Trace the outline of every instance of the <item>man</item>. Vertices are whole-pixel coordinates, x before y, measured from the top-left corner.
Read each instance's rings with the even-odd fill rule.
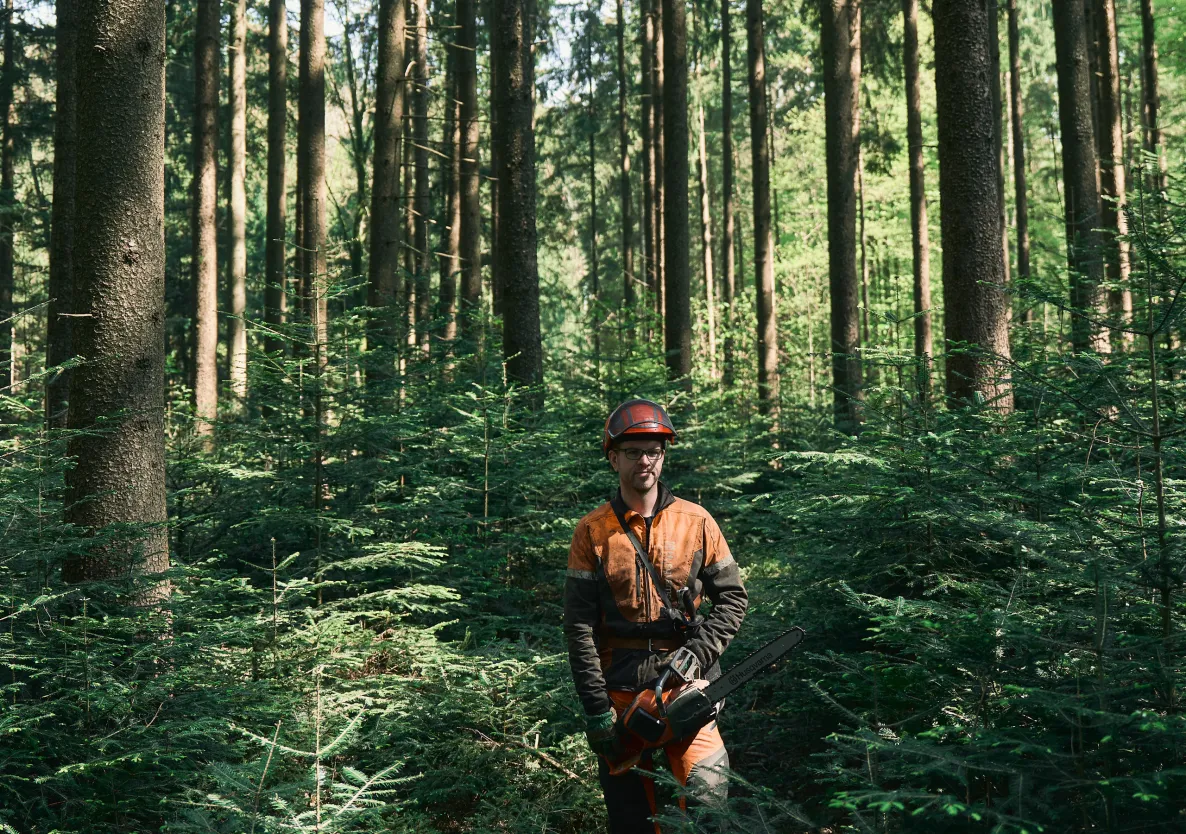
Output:
[[[716,522],[703,507],[675,497],[660,480],[667,443],[676,441],[676,433],[664,408],[655,402],[635,399],[623,403],[608,416],[603,437],[603,450],[619,479],[618,494],[579,521],[571,544],[566,581],[564,625],[574,683],[586,715],[588,743],[599,756],[599,776],[607,807],[610,834],[658,834],[660,828],[648,819],[656,813],[653,780],[634,771],[612,777],[605,757],[616,750],[615,721],[639,691],[650,687],[669,663],[711,680],[720,675],[718,660],[736,634],[747,610],[747,596],[736,564]],[[691,736],[664,748],[674,775],[696,801],[723,801],[728,787],[722,771],[729,759],[714,721]],[[696,613],[704,595],[714,604],[706,619]],[[649,755],[641,766],[651,770]],[[641,546],[636,548],[626,527]],[[644,550],[650,567],[641,562]]]

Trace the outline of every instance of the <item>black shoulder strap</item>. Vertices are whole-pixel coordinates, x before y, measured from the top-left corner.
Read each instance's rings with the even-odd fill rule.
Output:
[[[624,516],[615,502],[611,501],[611,505],[622,529],[634,547],[637,562],[648,574],[657,591],[664,608],[674,611],[678,610],[672,605],[664,587],[665,583],[661,580],[646,553],[641,543],[628,525]]]

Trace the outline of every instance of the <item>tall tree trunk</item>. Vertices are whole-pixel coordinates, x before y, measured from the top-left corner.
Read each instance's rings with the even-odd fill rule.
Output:
[[[771,221],[770,180],[770,158],[768,142],[764,20],[762,0],[746,0],[747,52],[753,193],[753,226],[755,291],[757,315],[758,403],[760,412],[770,418],[774,427],[778,425],[780,399],[778,365],[777,323],[775,306],[774,255]]]
[[[663,16],[664,82],[664,207],[665,335],[666,359],[669,377],[684,380],[685,388],[691,386],[692,352],[689,252],[690,248],[688,187],[689,169],[688,157],[689,145],[687,109],[687,38],[684,0],[661,0]]]
[[[400,268],[402,229],[400,178],[402,158],[406,16],[406,6],[403,0],[382,0],[379,10],[379,38],[376,74],[376,104],[374,124],[374,168],[371,192],[371,245],[368,284],[368,305],[371,309],[367,335],[368,348],[376,354],[367,364],[367,385],[374,386],[392,378],[397,344],[397,304],[401,283]]]
[[[868,249],[866,229],[863,156],[858,133],[857,162],[858,234],[860,285],[861,346],[866,351],[871,348],[869,321],[869,284],[870,280],[867,248]],[[874,372],[870,367],[870,376],[873,378]]]
[[[656,194],[655,218],[656,252],[656,313],[662,330],[666,307],[666,276],[667,272],[666,233],[666,158],[665,95],[664,12],[662,0],[651,0],[654,16],[654,50],[653,61],[655,81],[653,91]]]
[[[1096,0],[1095,18],[1098,34],[1100,76],[1097,85],[1099,94],[1100,170],[1102,225],[1105,232],[1107,278],[1113,286],[1109,306],[1112,314],[1118,316],[1123,323],[1130,323],[1132,316],[1132,294],[1128,286],[1130,266],[1127,218],[1124,212],[1126,200],[1125,148],[1122,116],[1115,0]],[[1119,334],[1125,343],[1132,340],[1129,334]]]
[[[508,379],[530,386],[543,382],[543,363],[537,259],[535,148],[534,135],[534,26],[535,4],[532,0],[494,0],[493,36],[495,49],[500,53],[499,72],[494,81],[494,94],[499,116],[492,139],[500,147],[498,177],[499,221],[496,251],[499,262],[496,269],[504,279],[503,340]],[[542,392],[531,399],[537,406],[542,405]]]
[[[492,312],[494,316],[502,316],[503,292],[503,277],[496,271],[499,260],[497,250],[500,205],[498,194],[500,184],[496,176],[483,177],[488,181],[489,193],[489,225],[488,248],[485,254],[485,262],[490,265],[488,283],[490,291]],[[501,55],[492,47],[488,52],[487,65],[489,79],[487,129],[492,138],[497,129],[496,123],[500,116],[494,100],[494,78],[500,71]],[[501,148],[492,140],[489,144],[490,155],[489,172],[499,171]],[[494,0],[484,0],[483,6],[486,27],[493,39]]]
[[[996,144],[997,152],[998,210],[1000,234],[1002,242],[1002,258],[1005,284],[1010,285],[1010,257],[1005,202],[1005,188],[1006,150],[1003,127],[1004,107],[1001,79],[1001,68],[999,39],[998,0],[990,0],[990,22],[989,45],[991,58],[992,78],[992,92],[996,116],[993,123],[994,140]]]
[[[930,281],[929,236],[925,187],[925,168],[921,105],[921,89],[919,69],[918,24],[918,0],[903,0],[905,82],[907,105],[907,126],[913,255],[914,341],[914,355],[925,363],[932,354],[932,323]],[[925,364],[920,369],[920,373],[929,374]]]
[[[283,321],[286,310],[285,274],[286,234],[286,144],[287,122],[287,13],[285,0],[269,0],[269,71],[267,141],[267,206],[265,250],[266,254],[266,281],[264,305],[264,317],[269,330],[265,338],[265,350],[270,353],[282,350],[284,343],[274,332]]]
[[[1009,359],[1008,312],[999,221],[997,168],[999,161],[992,125],[997,115],[992,94],[989,5],[950,0],[937,0],[933,7],[940,175],[940,205],[946,340],[961,350],[949,352],[946,361],[946,394],[953,401],[970,402],[982,398],[1004,412],[1012,409],[1012,391],[996,372],[998,361]]]
[[[595,104],[593,49],[595,10],[591,4],[586,14],[586,64],[587,76],[586,107],[587,137],[587,170],[589,185],[589,225],[588,276],[587,280],[590,304],[590,327],[593,338],[594,378],[600,380],[601,356],[601,338],[600,329],[602,314],[601,303],[598,228],[598,199],[596,169],[596,149],[597,119]]]
[[[824,69],[829,265],[831,306],[832,373],[834,394],[834,419],[837,429],[847,434],[856,433],[861,419],[859,402],[862,398],[862,370],[859,355],[858,278],[855,260],[861,56],[860,9],[854,0],[821,0],[822,50]]]
[[[1158,76],[1158,58],[1155,34],[1155,23],[1153,7],[1153,0],[1141,0],[1144,88],[1144,97],[1143,108],[1145,113],[1147,134],[1148,139],[1146,149],[1156,157],[1158,169],[1155,177],[1149,178],[1159,191],[1165,191],[1167,184],[1167,165],[1161,138],[1159,81]]]
[[[461,335],[474,346],[477,342],[481,296],[481,229],[479,139],[476,56],[477,32],[474,0],[456,0],[458,42],[456,50],[461,130],[461,232],[460,239],[461,271],[461,290],[460,319]]]
[[[304,168],[303,210],[306,283],[310,289],[309,307],[314,351],[316,420],[319,426],[324,420],[322,376],[327,364],[327,307],[328,273],[326,250],[325,62],[326,50],[324,27],[324,0],[301,0],[301,60],[305,63],[307,83],[301,90],[301,105],[299,115],[299,129],[305,133],[307,142]]]
[[[68,452],[77,464],[66,473],[65,521],[96,532],[116,523],[140,525],[117,540],[68,557],[62,572],[65,582],[122,578],[137,573],[159,573],[169,566],[166,520],[164,394],[164,221],[165,9],[160,0],[127,0],[116,5],[103,0],[79,0],[77,8],[77,135],[86,138],[76,149],[76,217],[73,279],[75,308],[81,315],[73,325],[74,348],[84,362],[70,374],[69,425],[81,430],[70,438]]]
[[[722,296],[726,330],[724,346],[724,360],[723,383],[726,388],[732,386],[734,378],[733,304],[736,291],[736,266],[734,232],[733,195],[734,186],[733,133],[732,124],[733,114],[731,56],[732,41],[730,0],[721,0],[722,136]]]
[[[1107,309],[1102,284],[1103,272],[1098,228],[1100,224],[1100,198],[1088,62],[1088,36],[1083,0],[1054,0],[1054,22],[1058,77],[1060,126],[1065,198],[1067,253],[1071,281],[1072,339],[1074,351],[1109,351],[1109,333],[1095,322]]]
[[[0,367],[0,391],[10,395],[9,387],[17,382],[14,321],[15,303],[14,241],[16,204],[14,189],[15,134],[14,93],[15,75],[14,68],[15,50],[14,45],[13,0],[6,0],[4,20],[4,66],[0,73],[0,115],[3,119],[3,128],[0,134],[0,356],[2,360]]]
[[[428,158],[428,109],[429,105],[428,44],[428,21],[426,0],[413,0],[416,56],[413,96],[413,129],[415,172],[415,199],[416,229],[414,244],[417,257],[416,280],[416,305],[415,316],[419,346],[425,354],[429,348],[429,322],[431,317],[430,276],[433,261],[429,241],[429,217],[431,210]]]
[[[457,338],[456,308],[457,276],[460,268],[461,184],[460,104],[458,97],[457,72],[457,46],[448,43],[446,63],[446,111],[443,136],[443,154],[447,163],[441,169],[446,203],[444,221],[441,226],[439,293],[439,315],[443,323],[441,336],[447,345]]]
[[[418,260],[414,247],[416,234],[414,157],[412,152],[413,132],[410,115],[413,96],[409,83],[411,79],[406,73],[403,87],[405,118],[402,127],[402,216],[404,225],[402,249],[403,265],[403,279],[400,294],[401,326],[401,340],[404,346],[412,347],[416,346],[415,293],[416,284],[415,273]],[[405,366],[407,351],[400,349],[400,366],[402,375]],[[408,70],[412,69],[414,59],[408,61]],[[410,0],[407,4],[409,12],[413,4]]]
[[[210,439],[217,414],[218,386],[217,355],[218,330],[217,311],[218,285],[217,242],[217,116],[218,107],[220,3],[216,0],[198,0],[195,39],[195,106],[193,200],[193,277],[195,297],[195,373],[193,391],[196,434]]]
[[[643,31],[641,56],[642,94],[642,123],[641,127],[643,172],[643,235],[645,254],[645,279],[648,303],[653,305],[658,293],[658,266],[657,219],[658,209],[655,134],[655,106],[654,27],[653,0],[642,0],[642,19]]]
[[[702,246],[702,269],[704,277],[709,368],[711,377],[716,378],[717,372],[716,293],[714,284],[711,223],[704,112],[702,105],[698,110],[699,133],[698,148],[698,162],[701,242]]]
[[[75,172],[77,150],[76,127],[77,93],[76,78],[77,0],[56,0],[55,64],[56,90],[53,149],[53,195],[51,222],[49,288],[50,301],[47,319],[47,365],[55,368],[73,357],[70,314],[73,310],[73,249],[76,199]],[[70,372],[63,372],[48,379],[46,394],[46,419],[51,428],[65,428]]]
[[[620,157],[620,197],[623,287],[623,306],[627,309],[633,308],[635,284],[633,240],[633,223],[631,214],[632,198],[630,179],[630,143],[627,116],[627,84],[625,46],[625,25],[623,0],[616,0],[618,92],[618,110]]]
[[[230,238],[228,272],[231,316],[228,321],[228,368],[232,396],[240,405],[247,396],[246,274],[247,270],[246,229],[246,61],[245,48],[246,26],[246,0],[236,0],[232,6],[228,50],[230,69],[229,99],[231,116],[229,198],[229,214]]]
[[[1011,126],[1013,142],[1013,172],[1015,196],[1015,218],[1017,241],[1017,277],[1022,283],[1030,278],[1030,243],[1028,227],[1028,208],[1026,150],[1023,116],[1023,101],[1020,70],[1019,34],[1017,0],[1008,0],[1008,36],[1010,63]],[[1023,320],[1028,324],[1033,321],[1033,307],[1026,302]]]

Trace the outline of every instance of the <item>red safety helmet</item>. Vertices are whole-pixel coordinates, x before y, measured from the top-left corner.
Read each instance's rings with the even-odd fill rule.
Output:
[[[659,436],[673,443],[678,437],[665,409],[658,403],[643,399],[632,399],[622,403],[610,414],[606,422],[603,438],[603,453],[607,455],[613,443],[619,439],[646,436]]]

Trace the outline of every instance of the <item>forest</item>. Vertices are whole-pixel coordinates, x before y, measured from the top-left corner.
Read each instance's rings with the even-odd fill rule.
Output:
[[[713,514],[746,582],[749,612],[721,662],[725,670],[794,625],[807,632],[800,648],[729,697],[718,722],[729,751],[729,802],[677,808],[684,787],[660,767],[658,832],[987,833],[1186,831],[1186,304],[1186,190],[1178,176],[1186,149],[1186,6],[1169,0],[780,0],[3,0],[0,173],[0,833],[23,834],[334,832],[605,832],[606,812],[562,633],[566,563],[576,524],[617,488],[601,444],[610,410],[634,396],[664,404],[680,435],[667,451],[664,484]]]

